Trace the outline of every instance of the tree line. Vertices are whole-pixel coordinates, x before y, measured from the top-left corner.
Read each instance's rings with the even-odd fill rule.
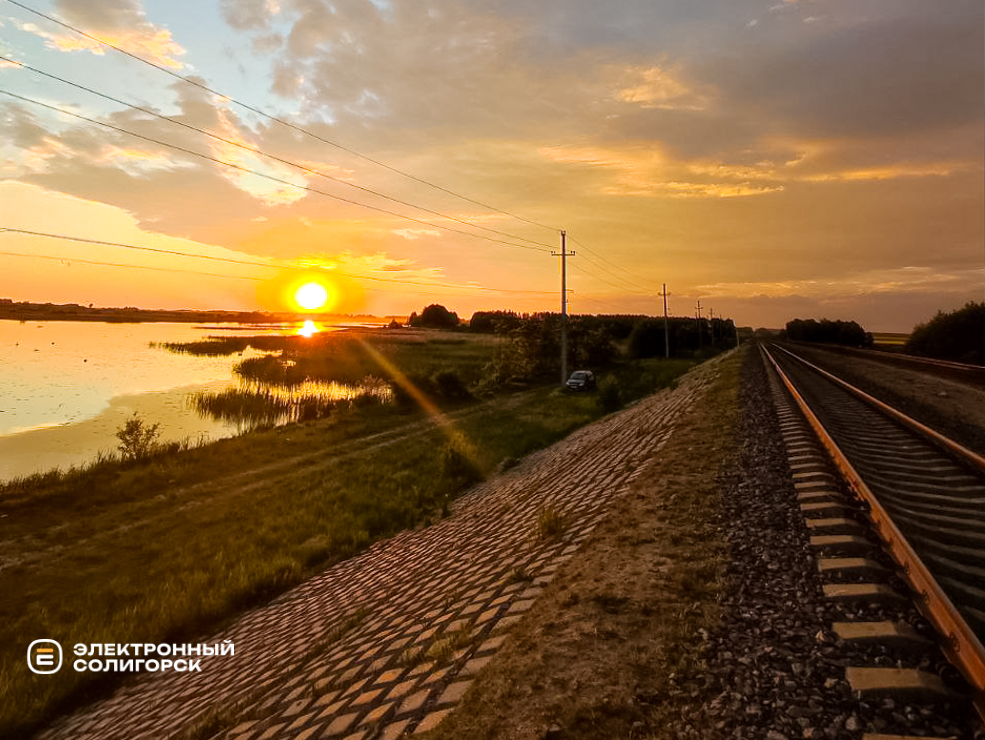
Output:
[[[736,334],[735,325],[730,319],[696,319],[675,317],[668,319],[666,336],[664,320],[640,315],[574,315],[567,318],[568,359],[572,368],[604,368],[624,356],[633,359],[663,357],[668,339],[671,357],[693,357],[704,348],[709,355],[715,348],[734,346]],[[560,338],[562,317],[559,313],[542,312],[526,314],[503,310],[475,312],[468,322],[462,322],[456,313],[439,304],[432,304],[410,315],[408,326],[463,331],[480,334],[494,334],[503,338],[489,367],[490,380],[498,384],[513,381],[527,382],[554,376],[560,369]]]

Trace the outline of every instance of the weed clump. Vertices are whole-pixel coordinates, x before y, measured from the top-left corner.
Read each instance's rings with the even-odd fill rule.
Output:
[[[537,523],[537,531],[539,538],[548,540],[561,538],[566,528],[567,524],[563,516],[557,508],[552,505],[547,505],[539,511]]]

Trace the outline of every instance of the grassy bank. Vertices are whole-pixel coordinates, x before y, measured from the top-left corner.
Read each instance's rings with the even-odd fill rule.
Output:
[[[440,423],[417,408],[397,403],[342,406],[325,419],[260,431],[193,449],[174,448],[134,465],[109,461],[70,475],[42,476],[0,489],[0,559],[0,737],[15,737],[106,689],[88,675],[64,669],[52,677],[30,674],[23,658],[29,642],[43,638],[59,640],[69,657],[74,643],[195,641],[251,605],[259,604],[330,564],[364,548],[373,541],[446,514],[448,501],[508,457],[518,457],[551,443],[605,413],[598,394],[566,395],[550,385],[482,401],[434,398],[441,409]],[[406,375],[430,376],[435,368],[453,368],[466,378],[478,368],[483,346],[459,341],[456,336],[422,335],[418,347],[395,347],[380,353]],[[609,374],[620,403],[667,385],[693,364],[689,361],[648,361],[618,366]]]

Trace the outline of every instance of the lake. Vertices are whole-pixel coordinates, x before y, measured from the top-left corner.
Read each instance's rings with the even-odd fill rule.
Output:
[[[274,333],[296,334],[299,326],[258,326],[224,325],[207,327],[172,323],[21,322],[0,320],[0,481],[54,468],[77,466],[94,459],[99,452],[115,451],[119,443],[114,433],[135,413],[149,423],[160,423],[160,441],[210,440],[237,434],[245,428],[243,421],[215,419],[199,411],[193,401],[196,394],[236,389],[243,385],[233,373],[233,366],[244,359],[266,354],[252,349],[225,357],[207,357],[169,352],[153,343],[198,341],[211,336],[245,336]],[[350,391],[342,386],[325,387],[314,390],[343,397]],[[336,330],[340,327],[330,326],[322,330]]]

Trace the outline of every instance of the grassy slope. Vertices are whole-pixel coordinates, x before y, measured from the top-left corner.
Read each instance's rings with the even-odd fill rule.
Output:
[[[226,620],[376,540],[440,515],[445,500],[469,483],[450,448],[464,453],[481,474],[489,474],[504,457],[517,457],[549,444],[602,414],[593,396],[565,396],[550,386],[450,411],[451,426],[431,423],[419,412],[399,414],[386,407],[355,408],[320,421],[268,430],[159,458],[141,466],[102,465],[84,474],[2,491],[0,598],[0,736],[12,735],[51,717],[54,712],[87,700],[101,687],[89,675],[63,670],[53,677],[28,673],[23,656],[27,644],[42,637],[60,641],[69,656],[74,643],[183,641],[205,635]],[[384,348],[384,353],[415,374],[458,365],[471,375],[485,349],[447,339],[420,344],[416,353],[406,347]],[[634,395],[664,386],[691,365],[688,361],[653,362],[621,369],[623,388]]]

